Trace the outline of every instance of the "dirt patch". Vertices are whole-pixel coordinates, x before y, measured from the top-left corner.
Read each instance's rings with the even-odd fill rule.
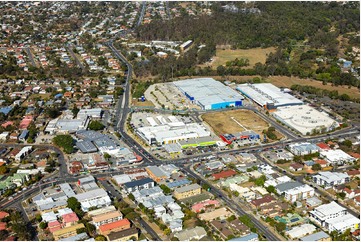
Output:
[[[236,58],[241,59],[241,58],[248,59],[250,65],[244,68],[249,68],[253,67],[256,63],[260,62],[260,63],[264,64],[269,53],[274,52],[275,52],[275,48],[274,47],[270,47],[268,48],[264,48],[242,49],[238,49],[234,50],[228,49],[217,49],[216,52],[216,56],[214,56],[212,61],[210,63],[206,63],[202,66],[210,66],[214,69],[221,65],[226,65],[226,62],[229,61],[235,60]]]
[[[219,112],[213,113],[209,113],[202,115],[203,120],[210,125],[214,132],[218,135],[229,133],[234,133],[244,131],[247,129],[252,130],[256,132],[261,135],[263,130],[267,129],[269,127],[268,123],[261,118],[253,112],[248,110],[232,110],[230,111]]]
[[[132,102],[132,106],[145,107],[154,107],[154,106],[153,102],[149,101],[148,100],[143,102],[139,101],[133,99]]]
[[[185,229],[190,228],[194,228],[196,226],[196,222],[197,220],[193,218],[189,219],[185,221],[184,221],[183,225]]]

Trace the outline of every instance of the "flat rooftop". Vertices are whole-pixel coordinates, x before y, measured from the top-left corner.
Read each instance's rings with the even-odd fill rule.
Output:
[[[298,105],[296,106],[291,106],[279,107],[276,111],[272,113],[273,116],[282,122],[304,135],[311,134],[314,129],[321,129],[323,126],[328,131],[338,127],[339,124],[334,120],[328,116],[328,114],[319,111],[309,106],[305,105]]]
[[[247,96],[257,103],[262,106],[266,105],[268,103],[273,103],[277,107],[289,105],[300,105],[304,103],[288,93],[283,91],[279,88],[270,83],[260,83],[258,84],[242,84],[238,85],[236,89],[246,96]]]
[[[229,102],[233,102],[240,101],[244,99],[244,97],[236,91],[220,82],[215,80],[212,78],[198,78],[194,79],[189,79],[178,81],[172,83],[185,94],[190,100],[194,100],[198,102],[205,107],[206,106],[210,106],[213,104]]]

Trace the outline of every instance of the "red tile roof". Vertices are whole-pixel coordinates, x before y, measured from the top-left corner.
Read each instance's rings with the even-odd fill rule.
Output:
[[[0,219],[2,219],[9,216],[9,213],[8,213],[4,211],[0,211]]]
[[[102,232],[103,232],[107,231],[112,230],[119,227],[125,227],[130,228],[130,221],[127,219],[121,219],[123,220],[118,220],[118,221],[106,224],[104,224],[99,227],[99,231]]]
[[[251,203],[256,206],[259,206],[266,203],[269,203],[275,200],[276,199],[272,196],[268,194],[269,195],[265,195],[263,198],[252,200]]]
[[[223,178],[224,178],[236,175],[238,173],[233,170],[226,170],[228,171],[223,171],[219,173],[214,174],[212,175],[216,181],[217,180]]]
[[[352,152],[347,153],[354,158],[357,159],[361,158],[360,157],[360,154],[358,153]]]
[[[321,165],[327,164],[327,161],[320,159],[316,160],[315,162]]]
[[[76,214],[74,212],[72,213],[66,214],[62,216],[63,220],[64,223],[68,223],[75,222],[79,220]]]
[[[7,227],[5,222],[0,222],[0,231],[5,230],[6,230],[6,226]]]
[[[349,194],[352,193],[352,189],[351,191],[350,189],[346,187],[347,188],[342,189],[345,190],[343,191]]]
[[[351,171],[347,171],[347,174],[350,176],[360,175],[360,170],[349,170]]]
[[[355,199],[356,201],[360,202],[360,196],[356,196]]]
[[[289,167],[293,167],[295,169],[303,168],[303,165],[299,163],[294,163],[289,165],[291,166]]]
[[[318,143],[317,146],[322,149],[326,150],[330,150],[332,148],[328,147],[330,146],[324,143]]]

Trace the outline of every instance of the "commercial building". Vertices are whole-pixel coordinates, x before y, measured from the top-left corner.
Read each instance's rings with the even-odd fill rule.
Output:
[[[89,124],[90,120],[88,116],[86,116],[79,119],[72,119],[71,117],[60,119],[55,119],[50,121],[44,131],[46,133],[52,134],[61,133],[63,134],[74,133],[80,130],[85,130]]]
[[[190,185],[189,185],[181,187],[175,189],[173,195],[174,193],[174,197],[179,200],[182,199],[187,198],[192,196],[197,195],[201,193],[201,187],[197,184],[192,184]]]
[[[242,100],[245,98],[237,92],[231,88],[211,78],[199,78],[195,79],[189,79],[178,81],[172,82],[189,100],[198,105],[204,110],[218,109],[237,106],[242,106]]]
[[[337,150],[325,150],[320,152],[320,155],[327,160],[330,164],[335,165],[335,164],[339,165],[343,165],[346,163],[354,162],[355,158],[351,156],[345,152],[339,149],[335,149]]]
[[[191,123],[185,124],[184,122],[174,121],[176,122],[171,122],[153,126],[140,127],[136,129],[137,134],[149,144],[151,145],[154,144],[160,145],[165,144],[175,143],[178,141],[184,141],[190,139],[205,137],[208,137],[212,134],[208,131],[206,127],[201,124],[195,123]]]
[[[310,143],[304,142],[306,143],[296,143],[287,145],[288,149],[295,155],[299,156],[306,155],[319,152],[319,149],[317,145]]]
[[[101,207],[105,207],[111,205],[111,200],[107,193],[104,189],[100,188],[92,190],[91,190],[87,192],[78,194],[74,196],[81,204],[81,209],[85,212],[89,211],[89,208],[94,207],[100,208]]]
[[[68,227],[58,230],[53,233],[54,240],[58,240],[69,237],[73,236],[77,234],[77,230],[80,229],[85,228],[84,224],[80,223],[81,224],[78,224]]]
[[[316,175],[313,176],[313,182],[321,186],[324,186],[326,189],[334,186],[346,183],[350,181],[350,177],[345,173],[333,172],[325,171],[327,172],[320,172]]]
[[[155,184],[154,180],[153,180],[149,178],[145,178],[140,180],[128,182],[123,184],[124,189],[129,193],[139,190],[152,188],[156,185]]]
[[[290,89],[281,89],[269,83],[265,83],[253,84],[248,83],[246,84],[242,84],[238,85],[236,89],[259,105],[268,109],[272,109],[284,106],[298,105],[302,105],[303,103],[302,101],[289,94]]]
[[[130,221],[127,219],[123,219],[110,223],[101,225],[99,228],[100,235],[101,234],[105,236],[108,235],[113,232],[118,232],[127,229],[129,229],[131,224],[130,225]]]
[[[101,119],[102,117],[102,109],[100,108],[94,108],[92,109],[80,109],[77,115],[78,120],[79,119],[82,119],[86,117],[91,117],[93,119]]]
[[[220,135],[220,137],[225,143],[230,144],[234,141],[242,141],[240,142],[248,141],[248,143],[256,143],[260,142],[260,135],[255,132],[251,130],[248,130],[244,131],[232,134],[224,134]]]
[[[326,113],[317,111],[317,110],[309,106],[305,105],[298,105],[296,106],[292,106],[280,107],[274,112],[271,113],[275,118],[289,127],[297,131],[303,135],[310,135],[316,133],[314,132],[319,132],[324,133],[333,130],[339,126],[339,123],[329,117]]]
[[[349,228],[353,231],[359,228],[360,220],[346,211],[348,210],[333,201],[331,203],[322,205],[310,211],[310,216],[311,220],[328,230],[331,231],[335,230],[341,233],[345,231],[345,230]]]

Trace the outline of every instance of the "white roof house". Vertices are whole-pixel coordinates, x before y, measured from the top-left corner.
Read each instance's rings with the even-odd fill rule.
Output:
[[[337,164],[341,165],[348,162],[352,162],[356,159],[354,158],[342,150],[338,149],[335,150],[325,150],[320,152],[320,155],[325,158],[326,158],[327,161],[332,164]]]
[[[27,155],[32,151],[32,146],[26,146],[22,148],[19,153],[15,156],[15,160],[17,161],[21,161],[21,159],[25,157]]]
[[[58,219],[57,218],[56,214],[52,211],[51,212],[45,213],[44,212],[41,216],[43,221],[48,222],[54,221]]]
[[[302,225],[295,227],[294,227],[290,230],[285,232],[285,233],[289,238],[293,239],[300,238],[308,234],[311,234],[316,231],[316,227],[314,225],[310,224],[302,224]]]
[[[123,184],[131,181],[130,177],[129,176],[125,174],[123,174],[119,175],[113,176],[113,180],[114,178],[115,180],[116,181],[118,185],[122,185]]]

